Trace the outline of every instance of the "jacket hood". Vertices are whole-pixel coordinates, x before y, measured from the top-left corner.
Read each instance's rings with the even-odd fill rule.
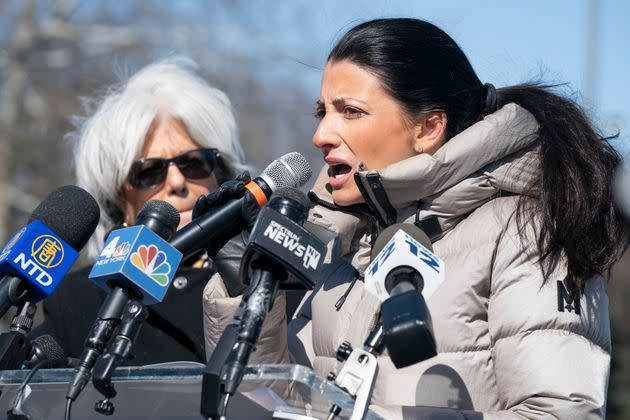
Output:
[[[393,164],[381,170],[371,170],[361,163],[355,175],[355,180],[369,206],[384,224],[413,221],[417,217],[422,221],[434,218],[438,223],[441,236],[453,228],[462,218],[500,193],[523,195],[536,195],[535,182],[540,171],[537,137],[538,124],[533,115],[518,105],[510,103],[452,138],[432,155],[421,154]],[[323,214],[319,211],[313,222],[321,224],[348,239],[359,226],[358,220],[361,206],[337,207],[333,214]],[[327,182],[327,164],[320,173],[312,192],[319,201],[333,206],[330,186]],[[356,214],[353,216],[340,216],[339,211]]]

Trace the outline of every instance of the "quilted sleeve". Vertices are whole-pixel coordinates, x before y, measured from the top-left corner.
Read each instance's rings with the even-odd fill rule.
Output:
[[[491,292],[488,307],[488,320],[492,343],[492,357],[499,393],[499,399],[506,412],[484,414],[484,418],[502,418],[514,416],[518,418],[573,418],[587,419],[604,417],[610,364],[611,343],[607,296],[604,289],[602,278],[598,276],[588,281],[583,294],[577,297],[569,293],[563,281],[566,275],[566,265],[560,260],[543,275],[538,259],[536,243],[523,243],[513,219],[498,242],[492,268]],[[527,238],[533,238],[531,223]]]

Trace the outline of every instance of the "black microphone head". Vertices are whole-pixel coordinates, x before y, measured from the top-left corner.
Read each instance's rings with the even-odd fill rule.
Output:
[[[171,239],[177,229],[180,222],[180,215],[176,208],[167,202],[160,200],[149,200],[144,205],[136,217],[136,225],[144,225],[159,236],[167,241]]]
[[[268,184],[272,191],[287,187],[299,187],[304,185],[312,176],[312,170],[308,162],[304,156],[297,152],[291,152],[280,157],[269,164],[260,177]]]
[[[65,353],[61,347],[52,336],[46,334],[37,337],[30,342],[32,347],[30,356],[27,365],[31,367],[41,360],[46,360],[65,359]]]
[[[302,226],[307,217],[310,206],[310,202],[304,193],[296,188],[286,187],[278,190],[273,194],[269,201],[269,206],[280,213],[288,217],[295,222]]]
[[[33,212],[30,218],[29,223],[37,219],[54,232],[64,241],[74,249],[78,251],[82,249],[89,239],[98,225],[100,214],[99,206],[94,198],[85,190],[77,186],[68,185],[59,188],[50,193]]]
[[[419,228],[413,224],[403,223],[397,223],[390,226],[383,230],[376,240],[371,253],[371,258],[374,259],[381,251],[385,246],[399,230],[402,230],[408,234],[425,247],[431,251],[433,250],[431,242],[428,236]]]

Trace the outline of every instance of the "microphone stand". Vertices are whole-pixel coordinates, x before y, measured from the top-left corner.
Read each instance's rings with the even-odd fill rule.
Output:
[[[242,259],[240,274],[241,278],[247,279],[248,289],[230,327],[224,332],[216,349],[206,367],[202,384],[201,414],[209,418],[225,418],[229,399],[234,395],[243,378],[246,366],[260,336],[265,318],[272,307],[280,284],[286,282],[290,271],[306,286],[313,287],[321,262],[321,255],[325,255],[325,245],[306,230],[302,226],[307,217],[308,209],[308,201],[301,191],[288,189],[269,201],[269,205],[261,210],[249,238],[249,243]],[[280,240],[286,234],[294,243],[292,250]],[[301,247],[301,254],[293,251]],[[223,397],[220,409],[218,402]]]
[[[20,278],[9,275],[4,275],[0,280],[0,316],[2,316],[13,306],[21,307],[31,296],[30,290],[24,286],[24,282]]]
[[[340,362],[345,362],[339,374],[329,373],[327,379],[346,392],[355,399],[353,410],[350,420],[359,420],[364,417],[368,409],[378,369],[377,357],[384,351],[384,329],[382,323],[378,322],[371,330],[364,343],[363,349],[353,349],[350,343],[345,341],[339,346],[336,356]],[[341,408],[334,403],[330,410],[327,419],[331,420],[340,414]]]
[[[218,417],[220,412],[222,397],[222,384],[221,373],[226,363],[232,349],[237,341],[238,331],[240,320],[246,304],[244,299],[238,308],[233,321],[224,330],[219,340],[215,349],[211,355],[204,370],[202,378],[202,393],[200,412],[205,418],[214,419]]]
[[[124,309],[125,309],[130,299],[126,291],[122,287],[115,286],[107,296],[98,313],[97,318],[87,339],[73,378],[69,385],[66,397],[68,407],[75,400],[88,382],[90,375],[95,364],[100,355],[104,352],[118,328],[122,318]]]
[[[19,305],[17,313],[13,318],[10,327],[10,331],[4,333],[0,335],[0,370],[13,370],[20,369],[23,363],[28,357],[31,351],[31,345],[30,340],[27,336],[31,329],[33,324],[33,319],[37,309],[36,304],[31,303],[28,299]]]
[[[393,295],[381,304],[381,317],[378,323],[373,327],[365,341],[363,349],[353,349],[348,341],[344,341],[337,350],[337,360],[345,362],[339,374],[330,373],[328,378],[356,399],[351,420],[359,419],[364,416],[368,408],[378,367],[376,357],[382,354],[385,348],[388,348],[390,358],[397,368],[403,367],[420,362],[436,355],[436,347],[430,323],[430,318],[426,304],[420,292],[413,287],[411,283],[403,281],[393,289]],[[340,413],[341,408],[334,404],[330,409],[328,420],[332,419]]]
[[[286,279],[286,271],[275,264],[262,259],[253,264],[257,267],[253,271],[250,286],[251,292],[248,297],[242,313],[234,346],[231,350],[221,373],[221,392],[224,397],[220,413],[221,419],[226,417],[228,402],[230,396],[234,395],[243,378],[245,368],[259,338],[265,318],[273,304],[278,288],[281,279]]]
[[[110,400],[117,395],[114,385],[110,379],[116,367],[124,360],[130,357],[131,348],[142,326],[148,315],[148,309],[144,306],[140,300],[130,300],[126,305],[123,312],[118,332],[110,347],[110,351],[99,358],[95,364],[92,376],[92,381],[95,389],[101,393],[105,398],[96,403],[94,409],[98,413],[111,416],[114,412],[114,405]]]

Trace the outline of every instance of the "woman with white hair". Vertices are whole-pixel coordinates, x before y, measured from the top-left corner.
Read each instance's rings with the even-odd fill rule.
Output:
[[[88,248],[90,258],[96,258],[108,233],[113,229],[135,224],[136,215],[147,200],[157,199],[169,202],[180,212],[180,228],[191,221],[192,209],[198,197],[212,192],[223,182],[246,168],[229,99],[223,92],[209,85],[195,73],[196,65],[189,59],[169,59],[146,66],[126,81],[109,89],[103,98],[88,104],[88,117],[77,120],[77,130],[66,136],[75,142],[75,167],[78,184],[94,196],[102,209],[100,223]],[[230,278],[237,279],[238,265],[242,251],[242,241],[236,238],[211,260],[205,252],[181,265],[163,302],[149,307],[149,315],[133,348],[133,364],[144,364],[177,360],[205,361],[203,333],[202,294],[204,286],[214,272],[218,271]],[[78,356],[82,351],[85,338],[106,294],[87,278],[91,266],[70,275],[44,304],[45,319],[43,325],[35,330],[32,335],[50,334],[57,340],[68,356]],[[226,280],[226,287],[237,299],[243,289],[236,280],[231,284]],[[283,313],[277,322],[286,323]]]
[[[229,100],[223,92],[210,86],[194,72],[195,63],[186,59],[169,59],[146,66],[124,83],[109,90],[91,117],[79,122],[77,130],[67,135],[75,144],[75,164],[78,184],[94,195],[104,211],[89,251],[94,258],[102,247],[105,233],[123,223],[133,224],[136,214],[148,199],[159,199],[172,203],[181,213],[180,227],[190,222],[192,208],[198,196],[213,190],[222,182],[234,176],[235,172],[245,169],[243,152],[238,139],[238,131]],[[191,177],[185,177],[187,168],[181,164],[188,158],[206,160],[214,166],[212,175],[202,171]],[[141,162],[137,158],[170,157],[180,156],[180,160],[171,162],[147,159]],[[180,172],[188,182],[177,184],[178,179],[168,176],[172,172]],[[182,157],[179,152],[202,149],[208,151]],[[171,190],[168,181],[176,181]]]

